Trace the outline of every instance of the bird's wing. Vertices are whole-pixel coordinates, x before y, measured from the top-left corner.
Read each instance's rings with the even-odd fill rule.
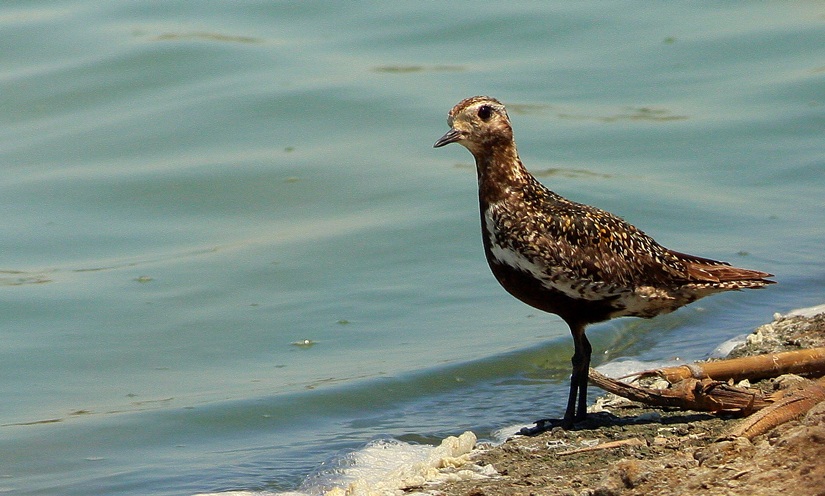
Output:
[[[545,211],[541,218],[550,219],[536,229],[541,241],[548,249],[542,250],[546,257],[545,263],[565,266],[576,276],[589,279],[620,288],[697,283],[723,283],[736,281],[773,282],[764,279],[773,275],[764,272],[734,267],[725,262],[686,254],[667,249],[637,228],[619,217],[596,208],[556,197],[555,204],[548,208],[549,203],[543,203]]]
[[[545,265],[563,266],[570,271],[572,276],[595,281],[620,288],[650,285],[671,284],[676,281],[687,282],[701,274],[693,274],[685,260],[663,247],[639,229],[617,216],[596,208],[556,197],[552,203],[542,202],[543,215],[536,217],[546,220],[541,224],[532,225],[537,243],[546,247],[540,251]]]

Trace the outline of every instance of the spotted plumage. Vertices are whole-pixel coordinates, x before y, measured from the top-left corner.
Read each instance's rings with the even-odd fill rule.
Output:
[[[519,159],[509,118],[504,106],[494,98],[478,96],[460,101],[448,114],[449,131],[434,144],[435,148],[456,142],[467,148],[476,159],[483,245],[489,266],[500,284],[515,297],[536,308],[559,315],[569,326],[574,337],[575,350],[569,399],[562,425],[567,428],[586,417],[586,393],[591,347],[584,333],[585,325],[623,316],[651,317],[669,312],[712,293],[743,288],[760,288],[771,283],[769,273],[732,267],[727,263],[689,255],[667,249],[638,229],[617,216],[596,208],[568,200],[549,190],[530,174]]]

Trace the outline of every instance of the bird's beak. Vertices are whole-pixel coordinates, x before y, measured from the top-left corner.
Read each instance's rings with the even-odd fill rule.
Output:
[[[433,146],[435,148],[441,147],[445,145],[459,141],[463,138],[463,133],[456,128],[452,128],[435,142]]]

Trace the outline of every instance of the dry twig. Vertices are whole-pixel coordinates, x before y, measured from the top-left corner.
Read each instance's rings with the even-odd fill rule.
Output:
[[[642,438],[632,438],[602,443],[594,446],[590,446],[566,451],[559,452],[556,454],[561,456],[593,451],[616,448],[626,446],[645,446],[648,444]]]
[[[711,361],[645,371],[638,374],[639,377],[658,375],[672,384],[688,378],[699,379],[710,378],[723,381],[732,380],[737,382],[744,379],[755,380],[792,373],[797,375],[820,376],[825,375],[825,347],[821,347],[780,353],[773,353],[725,360]]]
[[[762,395],[761,391],[732,386],[724,382],[714,381],[710,379],[689,379],[682,381],[668,389],[654,389],[644,388],[620,382],[590,369],[590,381],[595,385],[607,391],[629,399],[653,406],[675,407],[700,411],[709,411],[736,410],[749,413],[768,406],[772,401]]]
[[[744,437],[751,439],[795,418],[800,417],[818,403],[825,400],[825,376],[801,389],[786,392],[783,397],[770,406],[754,414],[737,425],[726,434],[724,438]]]

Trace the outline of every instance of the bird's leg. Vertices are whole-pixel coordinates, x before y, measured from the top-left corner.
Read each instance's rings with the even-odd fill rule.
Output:
[[[578,384],[574,385],[578,388],[578,407],[573,421],[577,422],[585,420],[587,413],[587,391],[589,376],[589,370],[592,351],[592,348],[582,328],[581,337],[581,349],[582,355],[581,362],[579,366],[578,380]],[[574,387],[571,383],[571,389]]]
[[[572,372],[567,406],[563,419],[543,419],[535,422],[535,427],[524,427],[517,434],[532,436],[550,430],[558,425],[564,429],[571,429],[575,423],[586,419],[587,396],[586,395],[589,376],[589,368],[592,348],[584,333],[585,325],[579,323],[569,324],[573,337],[575,350],[572,359],[573,370]]]
[[[566,410],[561,424],[561,428],[568,429],[572,428],[575,420],[575,411],[578,388],[578,370],[577,365],[578,355],[574,353],[573,360],[573,372],[571,376],[570,383],[569,395]]]
[[[572,371],[568,401],[562,425],[563,428],[568,429],[572,427],[574,422],[585,419],[586,413],[586,388],[588,377],[588,370],[590,358],[591,346],[584,334],[584,326],[580,324],[571,324],[570,327],[574,342],[574,354],[572,358]],[[578,396],[578,414],[576,410],[577,400]]]
[[[591,348],[590,344],[584,336],[584,325],[576,324],[571,324],[570,328],[574,341],[575,350],[572,360],[573,369],[570,382],[569,396],[565,413],[563,419],[543,419],[536,421],[534,427],[524,427],[517,433],[521,435],[533,436],[559,426],[566,430],[572,428],[574,423],[582,419],[586,411],[586,387]],[[579,400],[579,407],[580,415],[576,415],[577,396]],[[582,387],[582,376],[584,385]]]

